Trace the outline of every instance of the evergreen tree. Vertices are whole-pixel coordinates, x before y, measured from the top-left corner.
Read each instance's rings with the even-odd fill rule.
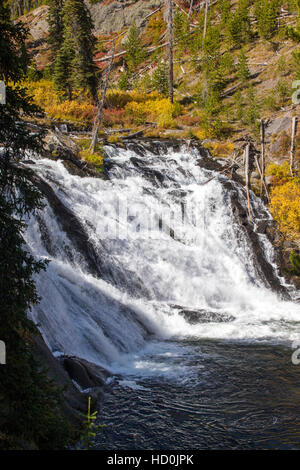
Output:
[[[249,79],[250,77],[250,73],[248,65],[247,57],[245,53],[244,49],[242,49],[240,55],[238,65],[238,76],[242,83],[246,83]]]
[[[231,17],[231,1],[229,0],[220,0],[219,6],[219,10],[221,15],[221,21],[222,27],[226,27]]]
[[[23,234],[26,227],[25,220],[31,212],[41,207],[41,194],[32,182],[34,172],[21,165],[27,151],[39,151],[42,145],[42,136],[30,133],[21,119],[27,116],[33,116],[37,110],[31,103],[25,89],[18,85],[25,77],[27,62],[25,47],[25,29],[19,24],[13,24],[10,20],[10,11],[0,1],[0,79],[6,83],[6,104],[0,106],[0,140],[1,144],[0,165],[0,339],[6,343],[7,363],[0,367],[0,421],[1,425],[0,442],[0,449],[17,448],[24,443],[34,443],[41,448],[57,448],[63,446],[68,436],[58,405],[58,396],[55,388],[33,356],[32,336],[38,333],[33,323],[26,316],[32,304],[37,302],[38,298],[32,276],[45,268],[45,264],[35,260],[24,246]]]
[[[72,100],[72,91],[74,84],[73,75],[74,77],[73,63],[75,56],[75,45],[72,37],[67,37],[64,41],[62,45],[57,54],[56,59],[54,65],[54,80],[56,88],[59,90],[65,91],[69,100]]]
[[[48,2],[49,8],[48,13],[48,17],[47,19],[49,27],[49,35],[47,40],[50,48],[52,62],[54,61],[63,42],[63,32],[64,28],[63,17],[63,10],[64,0],[49,0]]]
[[[189,46],[190,40],[190,32],[189,21],[188,17],[184,13],[180,12],[178,10],[175,12],[174,19],[174,38],[177,43],[177,47],[180,51],[184,51]]]
[[[254,13],[257,20],[257,26],[258,32],[260,37],[264,39],[271,39],[276,32],[278,28],[278,19],[280,11],[280,0],[256,0],[254,8]]]
[[[168,71],[168,67],[166,63],[161,61],[157,68],[153,74],[152,80],[152,84],[155,89],[164,96],[168,97],[169,90]]]
[[[127,39],[124,45],[126,52],[125,60],[130,73],[134,71],[138,65],[139,65],[145,60],[146,54],[140,39],[139,34],[138,28],[136,26],[134,22],[130,29],[128,34]]]
[[[240,90],[234,96],[236,108],[236,117],[237,121],[241,121],[243,120],[244,112],[244,106],[242,94]]]
[[[98,99],[97,94],[97,87],[98,83],[97,76],[97,70],[93,60],[96,44],[96,39],[92,33],[93,25],[90,14],[83,0],[65,0],[63,11],[63,22],[64,26],[63,35],[63,41],[57,54],[54,67],[55,73],[54,77],[57,88],[67,91],[69,97],[72,96],[72,88],[78,88],[89,89],[95,103]]]
[[[286,36],[290,39],[294,40],[296,42],[300,42],[300,0],[295,0],[295,4],[294,7],[296,8],[297,12],[297,16],[296,27],[291,26],[287,26],[286,29]]]
[[[125,91],[129,89],[129,85],[130,86],[128,73],[124,71],[121,75],[118,83],[119,89]]]
[[[256,125],[257,121],[259,118],[259,111],[257,102],[257,98],[254,91],[253,86],[250,86],[248,90],[247,96],[247,100],[248,104],[245,118],[245,123],[251,126],[256,130]]]
[[[248,42],[251,37],[251,26],[249,12],[249,0],[238,0],[237,8],[231,18],[231,21],[228,22],[228,32],[231,42],[236,46],[243,44]]]

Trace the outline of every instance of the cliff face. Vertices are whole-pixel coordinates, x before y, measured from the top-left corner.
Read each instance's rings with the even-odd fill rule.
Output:
[[[135,21],[137,25],[150,13],[164,3],[163,0],[134,0],[124,1],[121,0],[109,2],[101,1],[95,4],[86,2],[90,10],[95,27],[95,31],[96,35],[101,34],[108,34],[113,32],[117,32],[130,25]],[[32,11],[20,18],[29,28],[29,39],[32,46],[39,45],[44,41],[48,34],[48,24],[47,22],[48,8],[46,4]]]
[[[95,4],[87,3],[91,12],[95,27],[96,35],[101,33],[106,34],[122,30],[123,28],[131,25],[135,21],[138,26],[142,19],[156,8],[163,4],[163,0],[133,0],[125,1],[120,0],[118,1],[114,1],[110,3],[102,1]]]

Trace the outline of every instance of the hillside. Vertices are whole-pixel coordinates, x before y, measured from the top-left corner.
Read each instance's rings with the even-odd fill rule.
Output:
[[[290,32],[297,32],[299,15],[296,1],[261,2],[267,10],[262,19],[257,12],[257,2],[239,0],[230,2],[223,0],[212,2],[209,9],[206,39],[203,44],[204,16],[204,2],[194,1],[190,10],[190,1],[174,2],[174,82],[175,104],[168,103],[167,38],[167,14],[164,2],[158,0],[106,1],[87,3],[90,10],[97,39],[94,61],[104,78],[112,52],[112,40],[115,39],[115,57],[103,116],[102,137],[115,142],[121,139],[126,129],[129,135],[141,131],[145,137],[157,137],[200,140],[215,157],[230,158],[242,155],[244,143],[250,139],[256,149],[260,152],[259,124],[261,119],[265,120],[267,183],[272,185],[281,182],[286,183],[291,144],[292,118],[298,114],[298,105],[292,103],[293,83],[300,75],[298,38]],[[60,122],[69,124],[69,128],[86,131],[76,136],[76,142],[81,149],[81,158],[88,158],[87,149],[88,141],[85,132],[91,129],[96,110],[89,97],[81,93],[70,103],[63,95],[55,90],[51,73],[47,23],[48,5],[42,5],[19,18],[29,27],[28,47],[37,71],[31,74],[29,87],[37,103],[47,112],[41,122],[50,123]],[[287,244],[289,252],[291,246],[299,246],[300,221],[297,214],[288,224],[284,233],[293,232]],[[252,188],[259,193],[260,176],[254,165],[252,172]],[[300,130],[298,125],[295,143],[295,160],[297,168],[300,156]],[[132,67],[127,49],[131,39],[133,43],[131,54],[140,54]],[[276,214],[276,207],[272,214],[279,220],[289,218],[289,214]],[[239,12],[246,16],[234,31],[235,22],[239,19]],[[280,194],[276,203],[279,207],[285,195]],[[131,36],[133,23],[136,27],[135,37]]]

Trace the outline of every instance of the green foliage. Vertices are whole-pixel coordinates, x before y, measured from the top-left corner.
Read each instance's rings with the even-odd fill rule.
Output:
[[[48,0],[49,9],[48,12],[48,17],[47,19],[49,27],[49,33],[47,41],[51,52],[51,62],[54,61],[60,49],[63,42],[64,23],[63,20],[63,10],[64,0]]]
[[[297,50],[292,52],[293,63],[295,71],[295,79],[298,80],[300,79],[300,50]]]
[[[296,27],[295,27],[288,25],[286,28],[286,37],[298,43],[299,41],[300,43],[300,4],[299,0],[295,0],[294,3],[293,8],[296,8],[297,12],[297,18]]]
[[[42,207],[42,195],[32,182],[33,172],[20,164],[25,157],[26,151],[40,151],[42,144],[42,134],[31,134],[20,121],[25,117],[34,116],[37,108],[32,105],[25,89],[16,84],[25,78],[27,62],[25,43],[26,32],[21,24],[13,24],[9,18],[9,11],[1,2],[0,7],[0,79],[6,83],[7,100],[6,105],[0,105],[0,141],[2,147],[0,157],[0,332],[0,338],[6,343],[7,357],[7,364],[0,367],[0,420],[1,424],[0,449],[17,448],[23,444],[33,443],[39,447],[53,449],[63,447],[68,439],[68,428],[61,415],[58,392],[34,358],[32,336],[37,333],[36,326],[27,318],[27,313],[31,306],[39,300],[33,279],[47,265],[43,262],[36,261],[24,246],[23,234],[26,228],[25,221],[32,212]]]
[[[287,69],[287,64],[286,60],[284,56],[281,56],[278,62],[277,69],[277,70],[280,75],[284,75],[286,73]]]
[[[90,450],[93,448],[98,431],[106,425],[96,425],[95,422],[98,412],[96,411],[92,413],[91,410],[91,396],[88,399],[88,408],[87,415],[84,416],[84,427],[81,439],[80,446],[80,450]]]
[[[229,0],[220,0],[219,5],[218,5],[221,16],[221,24],[224,29],[225,26],[225,29],[227,25],[230,20],[231,16],[231,1]]]
[[[83,0],[65,0],[62,12],[57,11],[58,7],[57,1],[53,7],[54,11],[52,18],[62,15],[63,29],[62,35],[64,39],[59,41],[60,47],[58,49],[52,44],[52,50],[54,57],[54,78],[57,89],[65,92],[70,100],[72,97],[72,89],[77,88],[89,89],[95,103],[97,100],[97,71],[93,59],[96,43],[96,39],[93,34],[93,25],[89,11]],[[51,43],[54,44],[54,39]]]
[[[138,67],[144,60],[146,56],[146,52],[141,42],[138,29],[134,22],[130,29],[128,34],[127,39],[124,45],[126,52],[125,60],[129,70],[131,72],[135,71],[136,67]]]
[[[255,132],[257,131],[257,127],[259,116],[259,109],[256,95],[254,91],[253,86],[250,86],[247,92],[247,107],[245,117],[245,123],[252,127],[252,128]]]
[[[244,112],[244,104],[242,94],[240,89],[235,95],[234,97],[236,110],[236,116],[235,116],[238,121],[242,121],[243,120]]]
[[[64,41],[62,45],[57,54],[54,65],[54,80],[55,86],[58,91],[64,91],[67,95],[69,100],[72,100],[73,96],[72,92],[73,86],[73,70],[72,66],[75,56],[74,43],[72,37],[67,37]]]
[[[237,70],[238,68],[238,76],[242,83],[246,83],[249,79],[250,77],[250,73],[248,65],[247,57],[245,53],[244,49],[242,49],[240,55]]]
[[[27,76],[28,80],[35,82],[38,81],[42,78],[42,74],[39,70],[38,72],[36,65],[34,61],[32,61],[27,70]]]
[[[129,90],[130,86],[129,76],[128,72],[124,71],[121,75],[118,84],[119,89],[125,91]]]
[[[152,85],[158,92],[164,96],[168,96],[169,92],[168,71],[168,67],[166,62],[160,62],[160,63],[153,74],[152,79]]]
[[[249,0],[238,0],[238,2],[236,10],[228,22],[227,26],[227,30],[229,38],[233,45],[238,46],[246,43],[250,40],[251,36],[251,26],[249,12]]]
[[[281,0],[256,0],[254,7],[254,13],[257,20],[257,27],[259,35],[262,39],[271,39],[276,32],[278,28],[278,19],[280,12],[280,8]]]
[[[296,276],[300,276],[300,256],[299,252],[297,252],[293,250],[294,251],[291,251],[289,258],[291,265],[292,265],[291,274]]]
[[[177,47],[179,51],[183,51],[188,48],[190,40],[190,32],[189,21],[188,17],[184,13],[179,11],[180,10],[176,10],[174,17],[174,38],[177,43]]]

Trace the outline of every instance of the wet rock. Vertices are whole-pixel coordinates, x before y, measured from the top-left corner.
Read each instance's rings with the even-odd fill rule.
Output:
[[[67,235],[84,259],[90,272],[96,277],[101,277],[101,271],[100,267],[101,265],[99,256],[89,241],[89,237],[81,223],[76,217],[71,210],[64,205],[55,193],[50,185],[36,175],[35,174],[32,178],[37,186],[46,197],[54,213],[61,228]]]
[[[223,314],[215,312],[210,312],[203,309],[190,309],[177,305],[169,305],[174,309],[178,310],[178,313],[184,317],[190,324],[207,323],[216,323],[231,322],[235,320],[234,316],[230,315]]]
[[[51,352],[41,336],[36,336],[34,339],[34,354],[36,359],[47,368],[47,374],[55,383],[59,388],[63,389],[63,398],[64,396],[63,411],[72,424],[79,425],[82,423],[82,413],[86,412],[87,406],[87,397],[80,392],[75,386],[59,360],[53,356]]]
[[[107,370],[88,361],[80,358],[74,357],[67,356],[59,358],[60,360],[71,379],[75,381],[83,389],[88,389],[103,386],[110,374]]]

